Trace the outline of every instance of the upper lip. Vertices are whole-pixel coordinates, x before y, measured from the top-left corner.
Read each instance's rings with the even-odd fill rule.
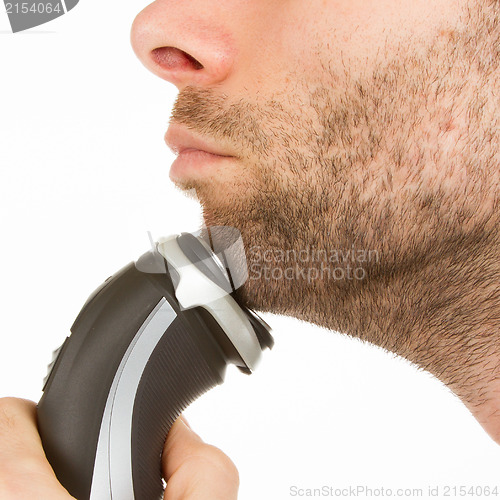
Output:
[[[169,127],[164,137],[165,142],[172,152],[178,155],[188,150],[195,151],[202,151],[211,154],[221,156],[232,156],[221,148],[195,135],[192,131],[185,127],[177,124],[172,123]]]

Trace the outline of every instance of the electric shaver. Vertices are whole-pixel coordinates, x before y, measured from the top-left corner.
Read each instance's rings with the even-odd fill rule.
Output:
[[[43,393],[37,408],[39,430],[46,455],[59,481],[77,500],[158,500],[163,494],[161,459],[165,438],[174,421],[187,406],[205,392],[223,382],[227,365],[231,363],[248,375],[255,369],[264,348],[272,348],[274,342],[268,325],[251,310],[237,303],[233,293],[247,276],[244,251],[234,251],[241,239],[225,236],[219,249],[214,248],[215,230],[205,229],[203,233],[184,233],[159,240],[151,250],[110,277],[90,295],[71,328],[71,333],[56,351],[44,382]]]

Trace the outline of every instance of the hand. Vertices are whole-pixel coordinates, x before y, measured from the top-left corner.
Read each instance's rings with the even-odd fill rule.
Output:
[[[58,481],[44,454],[36,422],[36,404],[27,400],[3,397],[0,401],[0,499],[5,500],[25,500],[29,499],[46,500],[75,500]],[[238,473],[233,463],[224,453],[215,447],[204,443],[198,435],[192,431],[181,416],[171,428],[165,444],[163,456],[163,471],[167,484],[164,500],[236,500],[239,483]]]

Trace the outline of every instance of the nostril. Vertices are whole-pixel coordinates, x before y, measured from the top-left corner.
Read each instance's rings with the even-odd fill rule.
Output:
[[[152,50],[151,55],[155,63],[167,70],[199,70],[203,69],[203,65],[194,58],[185,52],[174,47],[160,47]]]

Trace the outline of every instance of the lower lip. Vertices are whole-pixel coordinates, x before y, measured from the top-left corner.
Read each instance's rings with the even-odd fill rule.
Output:
[[[171,166],[169,175],[172,180],[182,180],[199,177],[205,175],[209,172],[213,172],[214,168],[221,165],[222,163],[234,159],[234,157],[228,156],[221,156],[198,150],[191,149],[181,152]]]

